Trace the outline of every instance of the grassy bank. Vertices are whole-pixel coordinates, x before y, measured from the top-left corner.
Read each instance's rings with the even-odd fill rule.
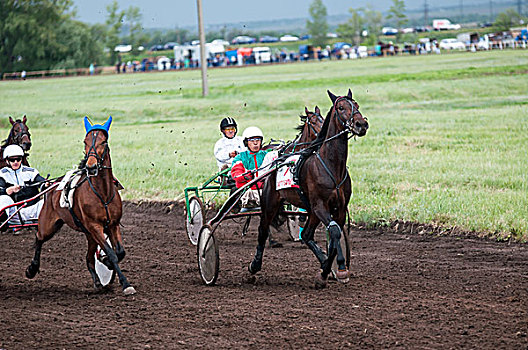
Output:
[[[528,239],[528,222],[525,211],[528,206],[527,183],[528,80],[526,76],[528,57],[524,51],[496,51],[426,56],[304,63],[272,66],[209,70],[210,97],[201,98],[200,71],[191,71],[0,82],[0,105],[2,133],[7,136],[8,116],[18,117],[27,114],[34,144],[30,160],[43,174],[61,175],[81,159],[83,132],[82,117],[87,114],[100,123],[110,114],[114,117],[110,143],[115,172],[128,189],[122,193],[126,199],[180,199],[184,187],[201,183],[216,170],[211,148],[219,137],[218,124],[222,116],[234,115],[242,128],[256,124],[262,128],[267,138],[293,139],[299,115],[306,105],[310,110],[318,104],[325,113],[331,105],[326,90],[343,95],[350,86],[371,126],[366,137],[350,141],[350,172],[354,181],[354,196],[350,206],[355,220],[376,223],[398,219],[453,226],[523,239]]]

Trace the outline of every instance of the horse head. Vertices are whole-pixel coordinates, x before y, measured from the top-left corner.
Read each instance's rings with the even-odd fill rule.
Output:
[[[352,97],[352,92],[349,88],[347,95],[338,97],[333,94],[328,90],[327,91],[330,98],[333,104],[333,111],[343,127],[354,135],[360,137],[366,135],[369,125],[366,118],[362,116],[361,112],[359,110],[359,105]]]
[[[29,151],[32,145],[30,136],[29,129],[26,124],[27,120],[26,114],[21,121],[20,119],[14,120],[9,116],[9,120],[12,126],[9,136],[6,143],[7,145],[12,144],[16,144],[22,147],[23,151]]]
[[[89,176],[97,176],[99,170],[109,166],[110,158],[109,160],[108,131],[112,120],[111,116],[104,125],[95,124],[93,126],[85,116],[85,127],[87,132],[84,140],[85,148],[84,154],[85,152],[84,164]]]
[[[313,141],[318,135],[321,129],[325,119],[321,116],[321,112],[318,106],[316,106],[314,112],[310,112],[305,106],[305,111],[306,115],[301,117],[304,121],[304,125],[302,131],[302,135],[301,142],[306,142]]]

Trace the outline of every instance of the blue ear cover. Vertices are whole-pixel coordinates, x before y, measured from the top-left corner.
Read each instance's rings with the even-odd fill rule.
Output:
[[[109,116],[108,120],[103,124],[103,126],[107,132],[108,134],[110,126],[112,122],[112,116]]]
[[[91,130],[92,126],[86,115],[84,118],[84,124],[86,132],[87,133]]]
[[[112,122],[112,118],[110,115],[107,121],[103,124],[102,125],[98,124],[96,124],[92,125],[89,121],[87,116],[85,116],[84,120],[85,130],[86,128],[86,133],[88,133],[93,130],[102,130],[109,134],[109,129]]]

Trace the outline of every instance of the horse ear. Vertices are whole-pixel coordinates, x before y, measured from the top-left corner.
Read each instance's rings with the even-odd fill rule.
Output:
[[[309,112],[306,106],[305,107],[305,112],[307,116]]]
[[[108,133],[110,126],[112,122],[112,118],[110,115],[108,119],[103,125],[104,128],[107,132]]]
[[[350,99],[352,99],[352,92],[350,88],[349,88],[347,97]]]
[[[327,91],[327,92],[333,104],[334,102],[335,104],[335,102],[337,98],[337,97],[328,90]]]
[[[92,126],[92,125],[89,120],[87,116],[85,116],[84,119],[84,124],[86,132],[87,133],[91,130]]]
[[[25,114],[23,118],[23,123],[26,124],[27,120],[27,118]]]
[[[13,117],[9,116],[9,120],[12,125],[16,124],[15,123],[15,121],[11,118]]]
[[[320,114],[320,110],[318,106],[316,104],[315,108],[315,112],[316,114]]]

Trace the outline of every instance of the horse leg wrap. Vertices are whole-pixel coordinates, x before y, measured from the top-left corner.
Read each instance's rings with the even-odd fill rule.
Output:
[[[330,235],[330,239],[333,240],[339,241],[341,238],[341,229],[338,224],[334,221],[331,221],[327,227],[327,231],[328,230]]]
[[[311,240],[305,242],[306,244],[318,259],[321,265],[327,260],[327,256],[317,244],[315,241]]]
[[[123,289],[124,290],[131,286],[130,285],[130,284],[120,269],[118,265],[118,259],[116,253],[108,243],[109,242],[105,242],[103,250],[104,250],[110,263],[112,264],[113,268],[117,273],[119,278],[119,281]]]
[[[43,243],[43,241],[39,241],[38,238],[35,243],[35,254],[30,264],[27,268],[25,272],[26,278],[30,279],[34,278],[37,273],[39,272],[40,264],[40,258],[41,250]]]
[[[126,254],[126,253],[123,246],[118,242],[116,245],[116,254],[119,262],[123,260]]]
[[[98,276],[94,268],[91,267],[87,258],[86,262],[88,270],[93,280],[95,290],[100,290],[102,287],[102,285]]]
[[[40,263],[35,261],[36,260],[32,260],[30,265],[27,268],[25,272],[26,277],[29,279],[31,279],[35,277],[35,276],[39,271]]]
[[[248,269],[251,274],[255,274],[261,270],[262,266],[262,260],[263,258],[264,246],[257,246],[257,247],[255,256],[253,260],[250,264],[248,268]]]

